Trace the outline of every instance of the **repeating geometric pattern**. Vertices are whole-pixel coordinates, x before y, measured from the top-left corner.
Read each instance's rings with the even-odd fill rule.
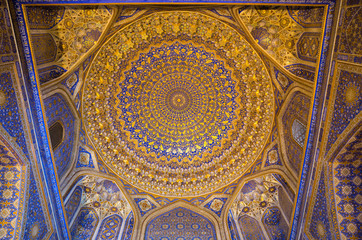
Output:
[[[21,163],[10,149],[6,145],[2,140],[0,135],[0,238],[5,240],[10,239],[14,236],[17,222],[17,217],[18,213],[21,187],[24,175]]]
[[[121,91],[119,95],[121,119],[125,122],[124,129],[130,132],[131,139],[136,139],[140,145],[146,148],[147,153],[153,152],[159,156],[165,156],[169,162],[174,157],[180,162],[185,158],[194,159],[196,155],[201,158],[203,152],[211,152],[215,146],[221,147],[221,139],[226,138],[233,125],[229,124],[236,119],[236,111],[239,107],[236,99],[239,95],[235,89],[236,82],[231,78],[231,72],[225,68],[224,63],[216,59],[214,55],[207,52],[202,48],[193,46],[193,44],[183,44],[176,42],[171,45],[163,45],[158,48],[151,47],[147,54],[141,54],[130,70],[124,73],[125,79],[120,85]],[[152,67],[143,67],[146,61],[152,62]],[[240,117],[246,117],[245,111]],[[211,135],[206,139],[204,135]]]
[[[137,180],[131,184],[146,189],[143,185],[158,192],[181,196],[184,191],[194,191],[198,194],[207,190],[211,180],[230,175],[234,169],[239,172],[248,165],[241,160],[240,155],[250,156],[260,149],[254,144],[265,141],[256,137],[255,132],[269,133],[262,121],[271,122],[267,115],[259,117],[255,112],[272,112],[272,109],[257,108],[251,117],[238,109],[247,106],[253,106],[256,102],[244,101],[242,87],[235,79],[235,75],[246,75],[253,83],[259,76],[248,71],[257,61],[251,57],[253,63],[245,62],[241,54],[249,49],[233,39],[221,38],[228,35],[228,29],[218,36],[208,30],[215,28],[222,31],[220,25],[212,25],[210,21],[188,21],[187,14],[183,13],[179,15],[169,13],[168,20],[151,17],[140,25],[140,20],[132,29],[135,36],[123,35],[117,52],[111,56],[118,61],[129,57],[128,61],[133,67],[120,64],[123,72],[108,78],[107,73],[118,67],[111,64],[107,65],[99,81],[107,85],[111,79],[128,79],[104,94],[94,94],[88,103],[96,106],[105,95],[116,93],[108,103],[118,107],[117,116],[124,125],[118,128],[109,125],[108,116],[104,119],[95,118],[98,127],[93,140],[105,148],[98,149],[100,155],[114,157],[121,165],[118,173],[126,178]],[[32,40],[39,56],[35,56],[38,64],[48,63],[58,61],[56,65],[39,69],[40,81],[44,82],[60,76],[95,45],[112,14],[113,10],[101,7],[89,8],[66,7],[52,10],[48,7],[28,7],[28,17],[33,29],[42,29],[51,32],[46,36],[33,36]],[[102,239],[111,239],[118,235],[123,216],[114,215],[120,205],[114,203],[122,198],[113,181],[88,179],[76,187],[66,207],[68,219],[74,218],[75,209],[81,209],[70,231],[74,239],[84,239],[91,238],[97,225],[101,225],[99,233]],[[318,28],[322,23],[324,12],[319,8],[302,9],[285,8],[277,18],[261,9],[255,8],[257,12],[252,18],[270,19],[274,26],[263,26],[263,21],[257,21],[259,26],[253,26],[252,35],[264,49],[286,64],[294,57],[298,55],[308,61],[316,61],[320,42],[318,32],[314,38],[303,37],[296,41],[275,41],[274,37],[275,33],[293,29],[298,37],[302,36],[299,25],[294,29],[295,22],[305,28],[311,27]],[[194,51],[188,56],[195,61],[212,61],[210,68],[199,70],[201,76],[211,73],[219,78],[215,85],[220,87],[220,91],[229,94],[225,100],[199,88],[191,89],[199,76],[192,74],[184,75],[180,74],[180,65],[175,64],[173,56],[175,49],[180,51],[180,55]],[[264,223],[269,226],[275,226],[281,223],[280,211],[267,201],[260,201],[264,195],[274,200],[279,188],[257,180],[249,182],[242,193],[249,205],[264,211]],[[147,90],[147,83],[152,84],[153,92],[145,94],[158,109],[151,109],[143,122],[136,122],[135,118],[146,112],[148,106],[144,99],[130,99],[138,91],[133,76],[139,74],[145,76],[151,71],[148,67],[154,65],[169,71],[169,77],[157,76],[162,80],[158,82],[139,81]],[[206,109],[199,105],[193,105],[190,99],[205,100],[205,95],[212,104],[219,103],[210,110],[218,114],[214,122],[207,118],[197,119],[197,114],[191,115]],[[248,119],[253,119],[247,130],[253,138],[237,142],[242,148],[236,149],[232,148],[237,138],[236,129],[245,125]],[[43,238],[46,231],[35,221],[28,221],[26,238]],[[227,198],[217,198],[204,205],[220,216]],[[341,201],[339,205],[343,216],[352,216],[358,207],[356,202]],[[349,187],[352,196],[358,199],[356,192],[360,186],[343,183],[337,186],[339,196],[346,197]],[[198,35],[195,39],[183,35],[178,43],[173,36],[166,36],[167,42],[163,43],[156,37],[170,31],[173,35],[188,31]],[[35,216],[39,209],[40,220],[43,215],[39,202],[34,200],[38,194],[34,182],[31,188],[34,194],[31,201],[39,207],[28,214]],[[291,129],[295,141],[301,146],[304,139],[302,128],[295,130],[295,120]],[[94,167],[90,153],[88,159],[83,155],[78,158],[77,167]],[[64,83],[73,92],[79,80],[78,75],[72,75]],[[131,211],[126,228],[126,239],[130,239],[133,228],[134,219]],[[121,21],[137,13],[139,9],[128,11],[123,9],[120,13],[117,21]],[[274,161],[269,165],[278,164],[280,159],[277,152],[269,151],[267,161]],[[239,218],[247,218],[244,225],[252,225],[253,221],[246,211],[250,210],[243,204],[243,215]],[[115,139],[107,133],[105,129],[115,131],[117,136],[121,136],[120,147],[114,145]],[[214,159],[208,158],[214,151],[227,152],[225,156],[216,154],[217,166],[209,166]],[[258,97],[261,93],[257,84],[250,83],[250,93]],[[240,59],[246,64],[240,67],[241,71],[237,74],[231,70]],[[353,225],[360,227],[357,222],[349,222],[343,225],[353,235]],[[271,238],[283,237],[283,233],[274,229],[269,231]],[[178,131],[183,125],[192,124],[189,137],[186,132]],[[156,47],[152,48],[146,45],[150,38],[155,36]],[[287,89],[291,83],[280,75],[278,81],[286,84],[283,88]],[[94,110],[87,113],[104,115],[99,104]],[[209,134],[206,138],[199,138],[195,135],[206,129]],[[213,11],[220,16],[230,18],[229,12],[221,11]],[[158,27],[151,33],[143,31],[152,24]],[[153,131],[151,138],[146,132],[150,129],[167,129],[162,132]],[[195,173],[187,170],[199,167],[207,170]],[[176,89],[166,83],[173,81],[183,89]],[[148,121],[155,115],[158,126],[151,126],[155,122]],[[189,147],[177,139],[187,138]],[[148,204],[141,204],[146,212],[150,210]],[[164,59],[172,63],[169,68],[165,67]],[[189,47],[184,53],[177,45]],[[249,233],[250,238],[259,237],[258,233]],[[221,45],[216,48],[210,47],[214,42]],[[110,57],[100,54],[101,61]],[[160,56],[161,60],[151,59],[155,55]],[[190,110],[184,117],[180,112]],[[222,150],[224,140],[229,141]],[[158,97],[159,93],[164,93],[164,98]],[[137,203],[141,209],[140,203],[145,199],[140,199]],[[358,18],[351,24],[358,25]],[[173,190],[167,192],[165,185]],[[131,154],[126,159],[124,152]],[[183,225],[178,225],[175,229],[181,229]],[[133,50],[140,45],[140,51]],[[216,51],[220,47],[224,47],[222,51]],[[168,174],[158,178],[163,172]],[[201,127],[193,125],[196,121]],[[150,59],[152,63],[145,67]],[[115,162],[106,162],[109,166]],[[55,38],[55,31],[60,34]],[[215,234],[208,239],[215,239]],[[171,24],[162,25],[164,21]],[[263,239],[261,230],[259,238]],[[273,104],[267,100],[268,106]],[[167,235],[164,239],[172,239]],[[265,91],[272,96],[271,91]],[[54,233],[51,239],[57,237]],[[211,84],[204,81],[204,85]],[[123,135],[116,131],[123,131]],[[212,116],[208,113],[203,116]]]
[[[295,75],[303,78],[310,81],[314,81],[315,75],[315,67],[313,67],[303,64],[293,64],[285,66],[285,68]]]
[[[267,152],[267,156],[265,164],[265,166],[279,165],[283,165],[282,164],[279,154],[278,146],[277,144],[273,147]]]
[[[360,131],[350,143],[345,147],[345,151],[335,159],[333,165],[335,194],[337,214],[337,217],[341,233],[348,239],[361,239],[362,235],[361,236],[362,221],[361,216],[362,196],[361,192],[362,186],[362,165],[361,161],[362,151],[362,131]]]
[[[307,126],[310,104],[310,98],[306,95],[299,92],[295,92],[282,118],[284,136],[285,146],[288,161],[298,174],[301,163],[303,159],[303,145],[300,145],[300,143],[304,144],[305,133],[306,132],[302,131],[303,127],[300,127],[300,132],[298,136],[295,134],[293,135],[293,126],[297,120],[298,124],[302,126]],[[298,142],[294,139],[294,135],[297,137]],[[296,130],[294,127],[294,134]],[[304,132],[304,136],[302,133]]]
[[[299,57],[299,52],[307,54],[300,54],[302,57],[312,53],[313,57],[315,57],[315,53],[319,48],[319,41],[310,41],[306,37],[303,43],[299,43],[301,35],[308,30],[299,24],[303,21],[308,22],[311,20],[304,16],[303,11],[319,15],[319,10],[322,8],[306,7],[304,8],[300,7],[293,12],[293,8],[281,7],[261,7],[252,6],[245,8],[240,8],[239,13],[241,19],[259,45],[263,48],[284,67],[291,64],[296,64],[300,62]],[[316,33],[316,36],[320,37],[321,33]],[[310,48],[304,49],[305,46],[310,46]],[[320,17],[315,16],[315,17],[320,21]],[[303,44],[307,41],[306,45]]]
[[[94,165],[91,153],[87,151],[87,150],[80,146],[78,156],[78,160],[76,166],[76,168],[85,167],[94,168]]]
[[[73,146],[74,144],[75,118],[68,104],[62,95],[58,93],[52,95],[44,100],[45,109],[48,122],[48,126],[52,125],[56,122],[60,122],[63,127],[64,135],[63,140],[59,146],[55,149],[53,149],[54,157],[59,177],[60,178],[62,177],[71,162]]]
[[[341,37],[339,47],[339,51],[345,53],[351,53],[355,54],[362,55],[362,42],[358,40],[362,38],[362,28],[361,24],[362,20],[362,13],[361,15],[362,7],[360,3],[360,6],[356,6],[348,8],[347,7],[343,17],[343,25],[341,28],[342,32],[341,33]]]
[[[108,217],[102,221],[98,234],[96,239],[104,240],[108,240],[115,239],[118,237],[122,223],[122,218],[118,215],[115,214]]]
[[[216,236],[214,227],[210,221],[204,217],[196,213],[184,208],[177,208],[155,218],[148,224],[145,236],[145,239],[150,240],[157,240],[161,239],[174,240],[216,240]]]
[[[334,110],[333,112],[332,123],[328,132],[328,140],[326,150],[326,155],[329,150],[338,137],[344,130],[348,125],[352,119],[353,119],[361,112],[362,108],[362,74],[358,73],[351,72],[346,70],[341,70],[339,73],[338,83],[336,93],[336,97],[333,106]]]
[[[75,62],[89,51],[97,42],[112,15],[112,9],[101,6],[95,7],[78,7],[72,6],[51,8],[46,6],[39,7],[26,7],[26,13],[32,33],[42,29],[47,35],[38,36],[32,35],[32,46],[39,46],[37,53],[37,58],[42,59],[50,59],[45,56],[50,52],[54,52],[54,58],[47,61],[48,65],[53,64],[49,69],[41,68],[39,72],[43,83],[60,76],[69,69]],[[42,44],[45,36],[50,36],[49,40],[49,44]],[[37,62],[38,65],[43,62]]]
[[[37,187],[37,182],[35,179],[32,171],[30,171],[30,175],[29,182],[30,180],[29,189],[29,197],[28,206],[32,207],[28,209],[26,225],[25,226],[24,239],[32,239],[41,240],[45,237],[49,230],[48,231],[47,221],[45,217],[45,212],[42,207],[40,200],[40,196],[39,191]]]
[[[96,212],[91,208],[81,208],[71,228],[71,236],[73,240],[78,240],[91,239],[93,235],[99,220],[99,219]]]
[[[234,216],[238,217],[242,215],[248,215],[259,220],[262,218],[263,214],[266,210],[269,207],[278,205],[278,188],[280,185],[276,179],[271,174],[261,177],[256,178],[245,183],[241,189],[237,197],[234,201],[231,207],[231,210]]]
[[[277,240],[282,240],[287,238],[287,236],[289,228],[281,212],[278,207],[272,207],[265,211],[262,221],[267,232],[270,238],[270,239]]]
[[[328,209],[326,192],[325,179],[324,173],[322,170],[320,179],[318,183],[318,189],[317,194],[315,198],[315,204],[313,207],[310,226],[308,230],[315,239],[332,239],[332,237],[330,229],[331,224],[329,219],[328,216],[328,212],[327,207]]]
[[[264,240],[265,238],[259,223],[256,219],[247,215],[243,215],[239,217],[238,222],[244,239],[257,240]]]
[[[135,201],[139,208],[141,215],[142,216],[143,216],[148,212],[153,209],[157,207],[151,202],[148,199],[144,198],[134,198]]]
[[[70,197],[68,201],[65,205],[65,209],[68,221],[68,225],[71,222],[74,216],[74,215],[78,209],[81,201],[82,193],[82,188],[79,186],[77,186]]]
[[[323,23],[324,12],[324,8],[322,7],[317,7],[313,6],[313,7],[287,6],[289,14],[293,19],[295,21],[300,25],[306,28],[312,28],[321,27]]]
[[[321,34],[319,33],[313,33],[305,32],[307,33],[303,33],[299,39],[297,44],[298,48],[297,49],[298,57],[303,60],[312,62],[316,62],[319,52],[319,47],[321,39]]]
[[[100,220],[104,219],[106,217],[111,215],[116,214],[120,215],[123,219],[128,215],[131,210],[131,208],[128,202],[119,188],[115,182],[103,178],[87,175],[77,184],[83,188],[82,195],[82,205],[93,209],[97,214]]]
[[[195,12],[158,12],[137,21],[116,33],[101,49],[90,70],[85,87],[83,115],[86,119],[86,129],[93,143],[101,154],[104,160],[121,178],[142,189],[162,195],[177,196],[188,196],[212,191],[223,184],[229,183],[240,175],[242,170],[253,161],[259,152],[272,123],[273,111],[271,102],[272,96],[270,79],[261,60],[245,39],[236,31],[218,20]]]
[[[27,154],[28,151],[26,146],[24,133],[24,129],[21,122],[21,116],[19,110],[18,102],[17,101],[16,90],[13,85],[13,81],[15,81],[12,76],[13,76],[13,69],[7,66],[1,66],[0,69],[0,123],[5,130],[9,133],[9,135],[15,139],[17,144],[21,147],[24,153]]]
[[[134,216],[132,211],[127,218],[126,223],[126,224],[123,237],[122,240],[131,240],[132,235],[134,227]]]
[[[214,198],[214,199],[205,205],[205,207],[211,210],[215,213],[220,217],[225,203],[227,199],[228,198]]]

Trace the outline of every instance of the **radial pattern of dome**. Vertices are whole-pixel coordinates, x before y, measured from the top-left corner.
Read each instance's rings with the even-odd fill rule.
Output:
[[[105,163],[123,179],[144,190],[166,196],[193,196],[211,192],[230,183],[242,175],[257,158],[266,141],[271,129],[274,114],[270,79],[262,61],[243,36],[230,26],[213,18],[199,13],[176,11],[174,12],[159,12],[143,18],[120,30],[109,39],[101,48],[90,69],[84,89],[83,104],[83,113],[87,134]]]

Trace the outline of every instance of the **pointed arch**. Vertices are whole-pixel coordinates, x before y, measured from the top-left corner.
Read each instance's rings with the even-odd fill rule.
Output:
[[[192,216],[198,219],[203,219],[205,226],[204,224],[205,229],[210,228],[212,229],[212,234],[210,239],[224,239],[226,236],[224,231],[222,232],[220,231],[220,227],[218,222],[212,214],[198,206],[195,206],[183,201],[179,201],[167,206],[163,208],[155,211],[148,215],[144,221],[142,222],[141,231],[135,239],[143,239],[147,237],[147,232],[150,228],[150,224],[154,223],[154,220],[160,217],[164,216],[168,217],[167,213],[175,218],[179,218],[176,215],[178,211],[182,212],[183,211],[188,213]],[[177,229],[176,223],[173,227]],[[190,226],[191,228],[193,223],[191,223]],[[210,226],[206,226],[206,222],[208,225]],[[196,224],[194,227],[197,228]]]

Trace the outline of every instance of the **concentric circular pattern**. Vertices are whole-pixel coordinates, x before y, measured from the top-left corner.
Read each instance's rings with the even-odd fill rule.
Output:
[[[176,12],[158,12],[134,22],[118,32],[104,44],[93,62],[84,89],[83,106],[83,116],[88,135],[103,159],[119,176],[133,185],[147,191],[161,195],[186,197],[209,193],[228,184],[243,174],[254,161],[262,149],[270,132],[274,114],[270,79],[258,55],[237,31],[216,19],[194,12]]]
[[[124,122],[124,129],[130,133],[130,138],[138,140],[138,145],[145,147],[147,153],[155,153],[158,157],[166,156],[167,160],[176,159],[179,163],[183,160],[188,162],[196,156],[202,157],[205,151],[211,152],[213,147],[222,145],[220,139],[227,138],[228,130],[232,129],[232,122],[236,117],[235,110],[239,107],[235,99],[238,94],[235,90],[235,83],[231,78],[231,72],[225,69],[223,62],[216,60],[212,54],[208,53],[201,47],[194,47],[190,43],[184,45],[176,42],[170,45],[165,44],[158,48],[151,48],[147,54],[140,54],[139,59],[132,64],[132,68],[124,73],[125,79],[119,85],[121,92],[118,96],[119,100],[120,117]],[[142,66],[147,60],[153,63],[146,68]]]

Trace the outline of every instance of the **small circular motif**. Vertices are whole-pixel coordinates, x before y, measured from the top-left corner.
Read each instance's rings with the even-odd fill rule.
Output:
[[[260,201],[260,206],[262,207],[266,207],[267,205],[266,201],[262,201],[261,203]]]
[[[184,213],[182,212],[177,212],[176,215],[178,217],[183,217],[184,215]]]
[[[166,230],[170,228],[170,225],[168,224],[164,224],[160,227],[162,227],[162,229]]]
[[[180,223],[176,225],[176,228],[180,230],[183,229],[184,229],[185,226],[182,224]]]
[[[192,224],[191,228],[192,227],[194,229],[199,229],[200,227],[200,225],[196,224]]]
[[[245,207],[241,210],[245,213],[249,212],[250,208],[249,210],[249,207]]]
[[[345,91],[345,99],[346,103],[352,105],[357,102],[358,98],[358,87],[356,85],[352,84],[348,84]]]

